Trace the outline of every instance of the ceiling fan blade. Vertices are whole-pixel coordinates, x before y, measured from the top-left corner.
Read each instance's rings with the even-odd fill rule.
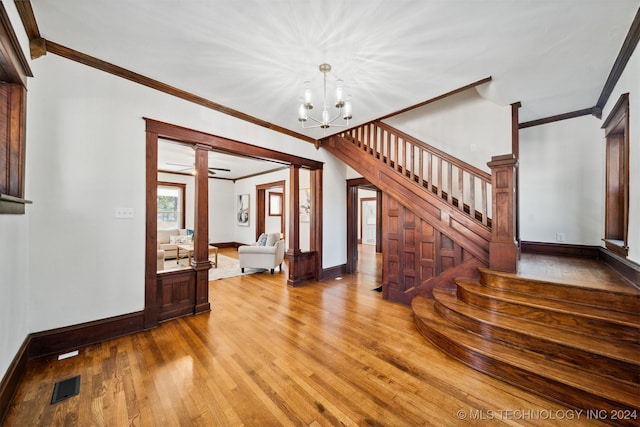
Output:
[[[231,172],[231,170],[226,168],[221,168],[211,167],[207,169],[210,171],[218,171]]]
[[[177,170],[177,172],[181,172],[191,170],[195,169],[194,168],[194,166],[192,165],[179,164],[167,162],[166,164],[168,165],[177,166],[181,166],[184,168],[182,169]]]

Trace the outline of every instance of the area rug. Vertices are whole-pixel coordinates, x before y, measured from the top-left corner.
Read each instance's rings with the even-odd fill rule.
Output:
[[[218,254],[218,264],[217,268],[213,268],[209,270],[209,281],[210,281],[237,276],[245,274],[250,274],[257,271],[252,269],[245,269],[245,273],[242,273],[239,264],[239,260],[224,255]]]

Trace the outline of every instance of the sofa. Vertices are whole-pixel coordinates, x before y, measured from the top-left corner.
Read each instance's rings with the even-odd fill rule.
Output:
[[[175,259],[177,255],[177,244],[193,244],[193,235],[188,233],[186,229],[171,229],[167,230],[157,230],[157,250],[164,250],[164,259]]]
[[[284,261],[285,247],[285,240],[280,238],[281,233],[263,233],[255,244],[247,245],[243,245],[238,248],[239,262],[242,273],[245,268],[249,268],[268,269],[273,275],[275,267],[279,267],[279,270],[282,271],[282,262]]]

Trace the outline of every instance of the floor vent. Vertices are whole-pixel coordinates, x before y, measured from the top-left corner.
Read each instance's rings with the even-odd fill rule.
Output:
[[[79,394],[80,380],[80,376],[75,376],[77,377],[70,378],[55,384],[51,400],[51,404],[54,404],[73,396]]]

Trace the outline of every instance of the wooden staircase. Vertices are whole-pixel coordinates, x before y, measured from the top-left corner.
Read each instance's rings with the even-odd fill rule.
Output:
[[[453,157],[382,122],[372,122],[330,137],[322,141],[322,147],[350,166],[382,192],[383,276],[383,297],[408,304],[415,295],[430,295],[433,288],[453,288],[453,277],[460,276],[468,277],[477,275],[477,267],[491,265],[490,246],[497,242],[495,232],[513,232],[513,216],[500,206],[501,216],[492,218],[493,178],[491,174]],[[515,266],[515,248],[513,236],[503,240],[508,251],[510,243],[512,252],[510,256],[499,255],[496,259],[512,260]],[[500,188],[507,196],[499,200],[513,199],[513,192],[508,188]],[[508,182],[509,173],[502,173],[499,187]],[[495,158],[513,157],[509,155],[495,157],[489,165],[492,169]],[[498,241],[495,253],[502,252]]]
[[[577,409],[607,411],[607,422],[622,425],[640,425],[640,293],[635,288],[620,286],[615,289],[603,289],[588,284],[580,285],[522,277],[514,274],[495,272],[481,267],[479,280],[457,279],[455,290],[433,289],[433,299],[417,296],[412,302],[415,322],[418,329],[428,340],[448,354],[473,368],[530,391]],[[624,413],[636,417],[613,421],[611,414]]]

